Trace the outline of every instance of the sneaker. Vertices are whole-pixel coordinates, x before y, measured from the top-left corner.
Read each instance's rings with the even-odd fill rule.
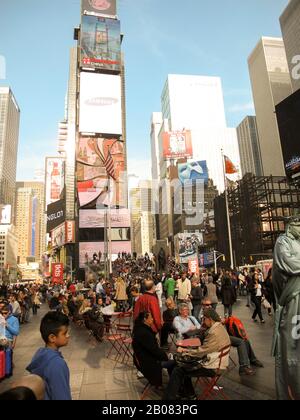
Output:
[[[257,361],[252,362],[251,365],[258,368],[264,368],[264,366],[259,360],[255,360]]]
[[[196,394],[192,394],[194,395],[186,396],[182,396],[179,398],[183,401],[186,401],[197,400],[197,398]]]
[[[255,319],[253,319],[251,320],[255,323],[259,322]]]
[[[263,320],[262,319],[261,324],[265,324],[265,320]]]
[[[245,368],[240,368],[239,373],[240,376],[253,376],[257,373],[254,370],[248,367],[243,367]]]

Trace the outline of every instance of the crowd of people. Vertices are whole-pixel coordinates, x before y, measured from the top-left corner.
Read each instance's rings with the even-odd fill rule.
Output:
[[[236,347],[239,357],[240,375],[255,375],[255,368],[262,368],[263,364],[257,358],[243,324],[234,314],[234,306],[239,296],[247,296],[247,306],[253,305],[254,309],[252,319],[256,322],[258,317],[263,324],[262,305],[266,301],[265,307],[271,316],[272,307],[276,310],[271,271],[265,280],[261,271],[257,268],[242,270],[221,270],[217,273],[205,271],[198,276],[188,272],[185,266],[178,265],[171,258],[166,261],[166,272],[159,272],[154,258],[147,255],[141,258],[134,258],[124,253],[113,263],[113,274],[109,279],[91,272],[84,281],[74,280],[63,285],[1,286],[0,291],[0,326],[2,317],[5,331],[0,345],[14,349],[21,325],[30,322],[30,315],[35,316],[42,302],[48,305],[50,312],[42,319],[41,332],[46,347],[39,350],[28,367],[30,373],[42,377],[45,382],[45,399],[70,399],[69,372],[66,364],[60,355],[59,349],[68,344],[68,331],[70,322],[86,327],[100,343],[109,328],[109,311],[131,313],[133,318],[132,345],[135,365],[142,376],[155,386],[162,386],[162,370],[167,369],[170,376],[169,384],[164,395],[166,400],[181,398],[193,399],[195,395],[191,380],[192,377],[211,377],[215,375],[221,350],[227,346]],[[185,365],[177,360],[171,352],[170,336],[176,342],[189,338],[199,338],[199,348],[189,350],[178,347],[176,355],[192,357],[196,365],[192,372],[187,370]],[[222,363],[221,370],[226,370],[229,363],[229,356]],[[222,318],[218,312],[220,300],[224,308]],[[59,368],[60,375],[53,377],[52,372]]]

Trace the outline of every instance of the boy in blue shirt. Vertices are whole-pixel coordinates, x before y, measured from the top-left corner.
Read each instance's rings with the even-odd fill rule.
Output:
[[[69,369],[59,350],[61,348],[68,345],[69,339],[69,319],[61,313],[57,312],[50,312],[42,318],[40,330],[43,339],[47,347],[39,349],[33,358],[31,364],[26,368],[30,373],[40,376],[45,382],[46,391],[45,396],[45,400],[71,400],[70,377]]]

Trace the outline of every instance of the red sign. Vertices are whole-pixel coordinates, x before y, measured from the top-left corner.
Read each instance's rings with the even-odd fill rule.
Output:
[[[198,259],[192,259],[194,260],[189,260],[188,264],[189,272],[192,274],[196,274],[198,277],[200,272],[199,268],[199,264]]]
[[[63,281],[64,267],[62,263],[52,263],[52,282],[55,284],[63,284]]]
[[[184,131],[180,132],[167,132],[163,134],[163,157],[166,159],[179,159],[188,158],[188,159],[193,157],[193,150],[191,132],[189,131]]]

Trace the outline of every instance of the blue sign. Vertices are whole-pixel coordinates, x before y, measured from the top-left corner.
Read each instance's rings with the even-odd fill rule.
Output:
[[[205,161],[194,161],[189,163],[179,164],[178,167],[178,175],[181,182],[183,184],[187,181],[199,180],[203,180],[207,185],[209,179],[208,172],[207,162]]]
[[[212,252],[208,253],[200,254],[199,258],[200,262],[200,266],[210,266],[214,264],[214,254],[215,253]]]

